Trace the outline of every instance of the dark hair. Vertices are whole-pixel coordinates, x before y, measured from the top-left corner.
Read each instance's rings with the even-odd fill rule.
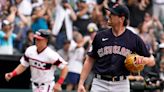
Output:
[[[89,41],[87,41],[83,46],[86,51],[88,49],[90,44],[89,45]]]
[[[85,3],[86,3],[86,0],[78,0],[78,2]]]
[[[66,0],[62,0],[62,5],[64,3],[68,3],[68,1]]]
[[[8,25],[11,26],[11,22],[10,24],[6,24],[2,22],[1,28],[2,27],[3,29],[3,27]]]
[[[126,26],[128,25],[128,20],[129,19],[125,18],[123,25]]]
[[[2,26],[2,28],[6,25],[2,23],[1,28]]]
[[[66,44],[70,44],[72,42],[69,40],[65,40],[64,42],[64,46]]]
[[[34,32],[30,29],[26,32],[26,36],[27,36],[31,33],[32,33]]]
[[[103,3],[104,0],[96,0],[97,4],[99,4],[99,5]]]

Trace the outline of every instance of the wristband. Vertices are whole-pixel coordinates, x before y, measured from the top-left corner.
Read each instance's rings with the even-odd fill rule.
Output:
[[[12,77],[16,76],[17,74],[16,70],[15,69],[12,73]]]
[[[61,76],[57,82],[58,83],[62,85],[64,81],[64,77],[63,79]]]

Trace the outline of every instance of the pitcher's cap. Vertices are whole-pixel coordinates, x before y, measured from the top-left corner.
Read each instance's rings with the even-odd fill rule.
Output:
[[[129,19],[130,15],[129,9],[124,5],[116,4],[114,5],[110,8],[104,8],[107,10],[111,12],[112,14],[117,15],[121,17],[121,16],[125,16],[126,19]]]

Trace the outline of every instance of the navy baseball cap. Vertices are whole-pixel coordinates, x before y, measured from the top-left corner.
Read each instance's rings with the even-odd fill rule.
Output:
[[[35,33],[34,38],[39,39],[40,40],[45,39],[49,40],[51,34],[48,30],[42,29],[41,29]]]
[[[104,8],[109,11],[113,14],[119,16],[125,16],[126,19],[129,19],[130,15],[129,9],[124,5],[116,4],[114,5],[110,8]]]

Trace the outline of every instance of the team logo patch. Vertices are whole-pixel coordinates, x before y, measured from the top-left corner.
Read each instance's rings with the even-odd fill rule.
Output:
[[[39,69],[46,70],[51,68],[51,64],[46,63],[42,62],[40,62],[37,60],[30,59],[30,64],[31,66]]]
[[[107,41],[109,39],[107,38],[102,38],[102,41]]]

